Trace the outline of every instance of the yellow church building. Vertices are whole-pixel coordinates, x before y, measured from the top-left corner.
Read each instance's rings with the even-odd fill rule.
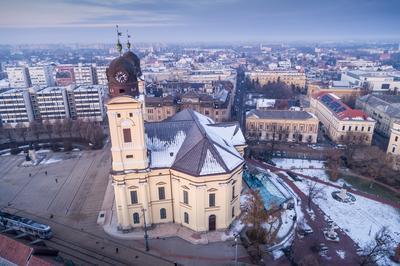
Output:
[[[144,91],[138,87],[138,78],[141,74],[138,56],[129,51],[112,61],[107,71],[111,99],[107,102],[107,110],[111,142],[112,164],[111,174],[114,190],[118,225],[118,229],[124,232],[128,232],[137,227],[143,227],[146,220],[146,225],[165,223],[176,223],[198,232],[226,229],[236,217],[240,216],[240,193],[242,189],[243,150],[246,144],[243,134],[237,123],[216,123],[209,118],[189,109],[184,110],[164,121],[148,123],[144,123]]]

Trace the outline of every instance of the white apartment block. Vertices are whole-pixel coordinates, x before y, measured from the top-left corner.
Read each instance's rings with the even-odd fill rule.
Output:
[[[76,87],[71,87],[67,89],[67,93],[71,118],[76,119],[81,119],[95,121],[99,122],[103,121],[105,115],[104,104],[103,100],[105,95],[106,87],[100,85],[96,85],[84,86],[83,85]]]
[[[38,117],[42,120],[49,120],[51,123],[58,119],[64,119],[70,117],[68,108],[68,104],[66,92],[66,87],[47,87],[45,88],[41,88],[37,89],[35,93],[36,97],[36,103],[37,109],[39,113]]]
[[[400,90],[400,71],[375,71],[357,70],[353,70],[342,73],[341,80],[349,83],[350,85],[363,87],[375,92],[384,92],[389,91]]]
[[[0,93],[0,123],[7,127],[14,127],[17,125],[22,123],[24,126],[28,126],[30,122],[34,121],[34,116],[31,104],[28,90],[22,89],[9,89]]]
[[[107,66],[97,66],[95,67],[96,79],[96,84],[101,85],[106,85],[108,84],[107,75],[106,77],[106,72]]]
[[[26,88],[30,87],[30,80],[28,70],[26,67],[8,67],[6,70],[8,78],[10,85],[11,88]]]
[[[94,83],[94,71],[92,66],[88,65],[78,64],[78,66],[74,66],[73,68],[74,72],[75,80],[76,85],[93,85]]]
[[[50,65],[45,65],[41,66],[33,66],[28,68],[29,70],[29,74],[32,86],[37,86],[35,85],[42,86],[54,86],[55,84],[53,73],[54,68]]]

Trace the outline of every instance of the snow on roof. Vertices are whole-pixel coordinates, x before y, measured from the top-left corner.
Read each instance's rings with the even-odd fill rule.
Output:
[[[218,162],[208,148],[207,151],[204,161],[204,163],[201,170],[200,175],[214,174],[219,173],[224,173],[225,171],[225,170]]]
[[[146,142],[148,149],[152,150],[151,157],[151,167],[171,167],[175,159],[177,154],[185,139],[187,135],[182,131],[178,131],[172,140],[161,140],[157,137],[148,137],[146,133]]]
[[[146,123],[145,126],[147,146],[150,152],[150,168],[165,168],[167,167],[196,176],[227,173],[231,172],[243,162],[243,158],[236,149],[234,145],[245,145],[244,136],[237,124],[233,123],[221,123],[215,124],[213,120],[189,109],[185,109],[172,117],[166,121],[153,123]]]

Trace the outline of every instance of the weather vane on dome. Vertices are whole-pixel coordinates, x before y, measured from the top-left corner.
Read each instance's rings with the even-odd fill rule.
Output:
[[[122,34],[119,30],[118,25],[116,25],[117,37],[117,41],[116,48],[120,54],[121,56],[122,50],[122,43],[121,45],[119,37],[123,35]]]
[[[131,47],[130,38],[131,36],[129,34],[127,29],[127,47],[129,52]]]

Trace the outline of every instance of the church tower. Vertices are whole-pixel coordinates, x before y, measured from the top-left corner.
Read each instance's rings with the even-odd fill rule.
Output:
[[[138,79],[141,75],[140,62],[139,58],[130,50],[130,44],[128,40],[128,51],[122,55],[122,47],[118,38],[117,48],[121,55],[114,59],[110,64],[106,72],[109,85],[109,89],[110,99],[107,103],[107,111],[109,126],[111,143],[112,163],[111,175],[113,182],[118,220],[120,230],[128,232],[131,228],[131,222],[132,218],[127,204],[130,196],[127,179],[141,180],[143,184],[147,183],[149,163],[146,144],[143,112],[144,98],[140,96],[138,83]],[[143,193],[139,193],[145,197],[147,196],[146,185],[143,185]],[[149,222],[151,217],[146,217]],[[149,202],[145,198],[143,202]],[[147,208],[143,204],[142,208]]]

